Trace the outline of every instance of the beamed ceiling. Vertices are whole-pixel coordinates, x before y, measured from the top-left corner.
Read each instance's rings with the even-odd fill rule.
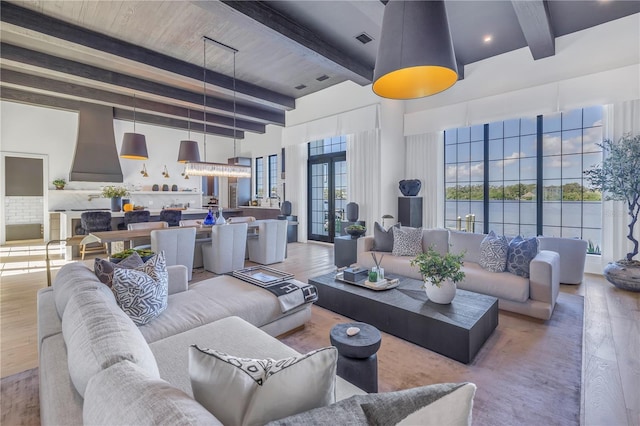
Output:
[[[285,125],[285,111],[294,109],[297,98],[348,80],[364,86],[371,83],[385,2],[377,0],[333,1],[79,1],[1,1],[0,56],[2,99],[76,111],[81,102],[98,103],[114,107],[114,118],[133,121],[133,107],[135,103],[136,121],[184,129],[204,131],[203,94],[203,66],[206,53],[206,132],[227,137],[233,137],[234,92],[237,136],[242,139],[244,132],[264,133],[266,124]],[[528,46],[533,61],[554,55],[556,37],[640,12],[640,1],[544,1],[540,0],[488,1],[445,1],[461,78],[464,78],[464,65]],[[203,44],[203,35],[237,49],[235,89],[233,75],[234,55],[210,42]],[[363,44],[355,37],[365,32],[373,41]],[[493,38],[489,44],[482,41],[488,34]]]

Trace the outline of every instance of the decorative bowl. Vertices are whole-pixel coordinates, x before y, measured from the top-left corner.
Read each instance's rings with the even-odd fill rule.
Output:
[[[366,228],[360,225],[350,225],[345,228],[345,231],[353,238],[357,238],[365,234],[366,232]]]

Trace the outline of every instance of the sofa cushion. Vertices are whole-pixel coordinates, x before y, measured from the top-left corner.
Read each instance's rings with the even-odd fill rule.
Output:
[[[449,250],[449,233],[447,229],[423,229],[422,244],[422,251],[426,252],[430,246],[437,252],[442,255],[446,254]]]
[[[115,268],[113,272],[113,283],[112,288],[119,306],[126,312],[136,325],[144,325],[161,314],[167,308],[168,294],[168,274],[163,250],[150,259],[143,265],[133,269]]]
[[[74,294],[69,301],[65,310],[62,321],[63,336],[67,346],[68,366],[70,376],[77,391],[84,397],[85,389],[90,378],[99,372],[122,360],[128,360],[138,365],[153,377],[159,378],[159,371],[153,355],[137,327],[117,305],[114,301],[102,292],[95,291],[91,292],[85,291]],[[102,283],[98,285],[108,290]]]
[[[457,254],[464,253],[463,261],[479,263],[480,259],[480,245],[486,235],[480,234],[450,230],[449,234],[450,252]]]
[[[93,376],[89,382],[85,394],[83,412],[83,423],[91,425],[194,425],[223,425],[218,419],[188,395],[163,380],[149,376],[145,371],[138,366],[126,360],[117,363]]]
[[[506,269],[507,258],[509,249],[509,243],[505,236],[496,236],[493,230],[482,240],[480,247],[480,255],[479,264],[486,270],[492,272],[504,272]]]
[[[383,229],[385,228],[376,221],[374,227],[374,232],[373,251],[388,252],[392,252],[393,248],[394,240],[393,234],[394,228],[397,229],[401,227],[399,223],[391,227],[387,230]]]
[[[532,237],[524,240],[521,236],[518,236],[513,238],[509,244],[509,248],[507,266],[507,271],[513,274],[527,278],[529,277],[529,266],[531,261],[537,255],[538,249],[538,242],[536,237]]]
[[[111,288],[112,286],[114,268],[125,268],[127,269],[136,268],[144,264],[142,259],[137,252],[132,252],[134,253],[117,263],[110,262],[109,260],[105,259],[96,258],[94,262],[94,273],[101,282]]]
[[[392,254],[395,256],[415,256],[422,253],[422,237],[423,231],[421,227],[417,228],[409,227],[399,227],[394,230],[393,235],[393,241],[394,239]]]
[[[258,425],[312,409],[325,406],[335,402],[335,386],[337,349],[333,347],[323,348],[304,355],[277,360],[265,359],[240,358],[210,349],[203,349],[193,345],[189,350],[189,370],[194,398],[224,423],[230,425]]]
[[[109,288],[99,282],[93,271],[81,262],[73,262],[63,266],[57,274],[53,282],[52,286],[54,290],[54,298],[58,315],[62,318],[67,304],[70,299],[75,293],[83,291],[100,291],[109,296],[113,299],[114,297]]]
[[[471,425],[473,401],[476,389],[475,385],[471,383],[445,383],[425,386],[393,392],[354,396],[329,406],[316,409],[268,423],[269,426],[282,425],[306,425],[319,424],[327,425],[331,424],[368,425]]]
[[[506,272],[493,273],[485,270],[477,263],[469,262],[465,262],[461,269],[465,274],[465,279],[457,284],[457,287],[466,290],[493,296],[502,299],[518,302],[526,302],[529,298],[530,294],[529,289],[529,279],[525,278]]]

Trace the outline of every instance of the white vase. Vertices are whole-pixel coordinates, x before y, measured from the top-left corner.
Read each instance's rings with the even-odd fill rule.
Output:
[[[456,284],[448,280],[440,283],[440,287],[433,285],[429,279],[425,279],[425,289],[427,296],[429,300],[435,303],[442,304],[449,304],[454,299],[456,292]]]

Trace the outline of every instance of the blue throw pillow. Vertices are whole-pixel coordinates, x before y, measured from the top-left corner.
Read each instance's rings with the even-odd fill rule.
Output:
[[[516,236],[509,244],[507,267],[507,271],[514,274],[522,277],[529,278],[530,267],[530,263],[537,254],[538,252],[538,242],[536,237],[532,237],[524,240],[521,236]]]
[[[504,272],[507,265],[509,247],[509,243],[505,236],[496,236],[493,230],[482,240],[480,247],[480,255],[479,264],[484,269],[491,272]]]

